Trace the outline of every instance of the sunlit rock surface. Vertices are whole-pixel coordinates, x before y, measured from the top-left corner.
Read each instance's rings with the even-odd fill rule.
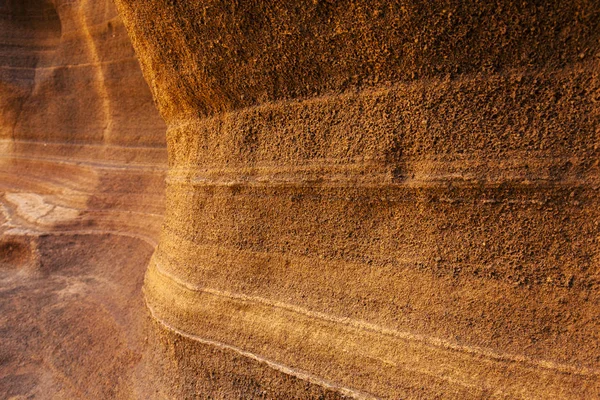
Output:
[[[99,0],[80,1],[0,0],[0,399],[71,399],[148,398],[134,384],[134,375],[143,351],[145,310],[141,294],[143,274],[158,238],[164,207],[164,182],[166,162],[165,126],[156,109],[123,25],[111,1]]]
[[[529,3],[462,1],[422,2],[353,1],[187,2],[120,0],[116,1],[168,130],[169,167],[164,227],[145,280],[147,304],[163,337],[165,395],[186,396],[214,391],[225,396],[237,396],[235,383],[246,378],[245,395],[273,397],[300,396],[295,380],[272,391],[271,377],[280,372],[350,397],[424,398],[590,398],[599,393],[598,247],[599,5],[598,1]],[[231,375],[228,389],[213,387],[214,376]],[[230,357],[246,358],[255,368],[238,370]]]
[[[600,6],[598,1],[551,2],[417,1],[216,1],[116,0],[117,7],[133,43],[147,86],[115,9],[105,1],[13,1],[2,4],[0,113],[2,210],[0,247],[1,303],[0,394],[65,398],[457,398],[591,399],[600,393],[599,304]]]

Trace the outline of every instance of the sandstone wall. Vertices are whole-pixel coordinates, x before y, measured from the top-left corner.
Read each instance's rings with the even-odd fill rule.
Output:
[[[0,332],[0,398],[21,398],[459,398],[590,399],[600,391],[599,267],[600,3],[595,0],[528,2],[440,1],[211,1],[117,0],[117,8],[108,0],[0,0]]]
[[[598,392],[598,193],[600,4],[596,2],[370,1],[169,2],[161,0],[117,0],[118,7],[131,36],[147,80],[168,127],[169,167],[165,219],[161,239],[146,276],[146,301],[157,323],[157,375],[165,380],[164,395],[191,396],[210,392],[220,396],[302,397],[296,380],[352,397],[421,398],[588,398]],[[277,385],[281,373],[296,377]],[[232,358],[255,366],[239,368]]]
[[[124,27],[112,2],[105,0],[0,0],[0,333],[0,399],[71,399],[148,398],[141,392],[147,385],[134,377],[144,346],[144,320],[147,314],[140,294],[143,275],[158,238],[164,207],[164,182],[166,165],[165,126],[155,107]]]
[[[124,29],[111,2],[46,0],[28,1],[5,0],[3,5],[2,42],[0,52],[2,63],[2,83],[6,91],[3,100],[2,113],[9,115],[2,119],[1,137],[52,142],[95,143],[126,145],[163,145],[163,123],[155,111],[139,70],[138,64]]]
[[[165,160],[164,123],[156,111],[123,25],[111,1],[3,0],[0,4],[0,135],[2,185],[6,192],[5,203],[22,211],[23,193],[39,202],[71,209],[76,218],[52,218],[53,211],[41,219],[31,215],[23,216],[35,224],[47,225],[78,223],[85,219],[88,226],[111,218],[121,211],[147,211],[154,226],[143,228],[155,232],[159,226],[162,207],[162,170]],[[114,225],[137,223],[128,214]]]

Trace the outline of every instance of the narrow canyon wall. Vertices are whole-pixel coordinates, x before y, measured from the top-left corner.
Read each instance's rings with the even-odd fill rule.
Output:
[[[2,63],[2,123],[0,137],[21,140],[118,145],[148,145],[161,146],[164,142],[164,125],[155,111],[139,70],[138,64],[124,29],[111,1],[15,0],[4,0],[0,5],[2,37],[0,56]]]
[[[167,128],[169,163],[163,231],[146,276],[145,297],[155,325],[149,374],[158,377],[160,396],[268,397],[445,398],[591,398],[599,393],[599,187],[600,6],[599,2],[367,1],[172,2],[161,0],[116,0]]]
[[[164,207],[164,182],[167,160],[164,122],[157,111],[124,27],[111,0],[0,0],[0,399],[106,399],[149,398],[142,391],[149,385],[133,377],[143,353],[145,309],[141,295],[142,276],[158,239]]]
[[[4,191],[3,202],[6,212],[33,225],[52,226],[102,227],[120,230],[122,225],[133,225],[139,233],[156,239],[162,216],[164,167],[166,161],[164,123],[156,110],[124,27],[111,1],[21,0],[1,0],[0,5],[0,187]],[[133,219],[131,213],[142,213]]]
[[[591,399],[600,393],[599,193],[600,119],[600,1],[442,1],[199,1],[111,0],[0,0],[0,397],[48,399],[281,398],[416,398]]]

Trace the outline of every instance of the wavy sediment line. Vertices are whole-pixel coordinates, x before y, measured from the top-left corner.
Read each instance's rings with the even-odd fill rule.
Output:
[[[144,297],[145,303],[153,319],[168,330],[181,336],[200,343],[226,350],[232,351],[244,357],[266,364],[273,369],[331,390],[333,390],[356,399],[378,399],[374,395],[340,385],[335,383],[318,377],[305,371],[293,368],[234,346],[208,339],[179,330],[159,317],[154,309],[149,303],[146,297]]]
[[[532,367],[553,370],[563,373],[574,374],[586,376],[600,376],[600,370],[594,368],[578,367],[546,360],[537,360],[524,356],[496,352],[480,347],[459,345],[440,338],[398,331],[362,321],[338,317],[285,303],[254,296],[249,296],[237,293],[232,293],[190,284],[171,274],[161,267],[155,256],[152,263],[157,272],[172,280],[179,285],[195,292],[202,292],[217,296],[248,302],[254,302],[268,306],[287,310],[313,318],[346,325],[358,329],[370,331],[384,335],[391,336],[405,340],[419,342],[444,349],[460,352],[504,362],[510,362],[526,364]]]
[[[252,353],[261,352],[265,358],[276,359],[279,364],[291,364],[300,369],[345,385],[352,382],[361,390],[384,396],[394,393],[398,386],[410,382],[415,373],[420,376],[419,381],[445,382],[459,390],[475,391],[492,397],[513,396],[531,398],[569,398],[593,391],[599,375],[598,369],[572,366],[547,360],[537,360],[519,355],[500,353],[472,346],[460,345],[438,338],[397,331],[365,322],[323,314],[292,305],[257,297],[231,293],[190,285],[163,271],[154,257],[146,277],[145,294],[147,303],[153,308],[154,316],[175,329],[191,336],[199,336],[195,329],[201,330],[209,341],[233,343]],[[350,379],[356,370],[364,371],[361,379]],[[373,370],[377,372],[379,383],[373,386],[375,377]],[[532,380],[539,382],[537,386],[529,385]],[[338,366],[331,372],[330,365]],[[292,355],[287,348],[295,350]]]
[[[43,235],[58,236],[81,235],[110,235],[126,237],[140,240],[153,248],[157,248],[158,242],[149,236],[137,233],[103,229],[55,229],[47,231],[43,231],[19,227],[8,227],[11,228],[4,232],[10,234],[26,236],[39,236]],[[7,215],[1,207],[2,214]]]
[[[59,229],[51,227],[41,227],[37,224],[35,228],[30,227],[26,227],[21,224],[17,224],[13,223],[13,217],[6,204],[0,200],[0,213],[6,220],[3,225],[8,229],[3,233],[27,236],[52,235],[101,235],[105,234],[132,238],[140,240],[153,248],[158,247],[158,241],[151,237],[140,233],[120,230],[100,229]],[[134,213],[137,215],[144,215],[141,213]],[[90,211],[86,209],[85,211]]]
[[[23,67],[5,66],[0,66],[0,70],[35,70],[33,71],[42,70],[51,70],[70,69],[75,68],[96,67],[100,65],[109,65],[116,64],[124,62],[137,62],[137,58],[133,57],[126,57],[122,58],[113,60],[92,62],[93,63],[84,63],[64,65],[50,66]]]
[[[445,160],[434,157],[424,159],[408,158],[404,160],[402,169],[396,168],[394,163],[389,163],[382,160],[354,160],[332,159],[315,160],[291,165],[262,162],[250,167],[244,166],[234,167],[213,165],[181,166],[171,167],[167,175],[167,184],[187,184],[195,186],[236,184],[269,185],[304,183],[368,185],[411,186],[446,185],[450,182],[457,185],[495,186],[507,183],[524,186],[549,187],[574,185],[594,185],[599,183],[597,166],[588,166],[575,173],[575,166],[584,165],[590,161],[582,157],[538,157],[529,155],[524,161],[522,154],[515,153],[501,159],[462,158]],[[554,171],[565,166],[570,166],[559,176]]]
[[[312,180],[305,176],[301,178],[289,177],[270,179],[257,179],[250,177],[228,179],[224,177],[215,179],[198,177],[190,179],[188,177],[176,178],[170,177],[166,180],[168,184],[183,184],[195,187],[242,186],[257,187],[298,187],[315,186],[331,188],[346,187],[375,188],[384,186],[391,188],[401,187],[425,189],[447,188],[450,183],[457,188],[485,187],[494,188],[507,183],[514,187],[534,188],[538,190],[549,188],[557,188],[591,186],[595,186],[599,180],[586,179],[574,180],[558,180],[541,179],[533,181],[529,179],[523,180],[517,178],[513,180],[501,180],[488,182],[472,181],[468,178],[456,177],[422,176],[418,179],[407,179],[400,182],[384,183],[389,174],[371,174],[370,179],[363,181],[350,177],[343,177],[325,178],[321,176]]]
[[[126,170],[136,171],[139,170],[152,173],[166,173],[167,168],[161,165],[147,164],[138,164],[112,163],[97,161],[92,161],[88,159],[72,159],[44,157],[23,156],[12,154],[9,156],[0,155],[0,159],[9,159],[32,161],[46,162],[61,165],[76,166],[87,167],[96,169],[121,171]]]

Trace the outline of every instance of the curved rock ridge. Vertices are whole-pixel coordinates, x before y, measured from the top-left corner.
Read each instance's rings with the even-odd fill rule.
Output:
[[[131,37],[146,78],[166,124],[169,158],[163,230],[143,285],[146,301],[154,320],[152,364],[162,396],[274,397],[348,396],[358,398],[591,398],[600,390],[598,335],[599,203],[600,63],[598,2],[363,1],[171,2],[160,0],[116,0],[117,6]],[[304,393],[298,389],[298,380],[308,382]]]

